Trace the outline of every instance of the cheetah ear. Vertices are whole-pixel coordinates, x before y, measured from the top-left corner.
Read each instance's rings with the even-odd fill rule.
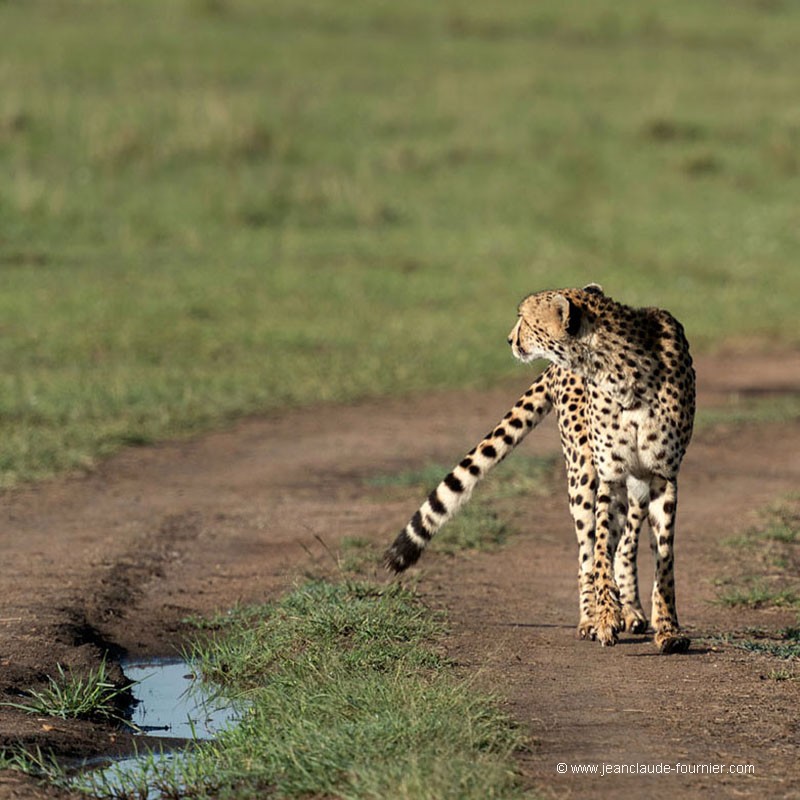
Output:
[[[583,291],[590,293],[601,295],[604,295],[604,291],[602,286],[596,283],[590,283],[583,287]]]
[[[583,313],[582,309],[565,296],[558,293],[554,299],[557,311],[566,333],[572,336],[576,336],[580,329]]]

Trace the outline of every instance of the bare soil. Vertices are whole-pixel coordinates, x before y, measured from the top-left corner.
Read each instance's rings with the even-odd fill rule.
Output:
[[[41,686],[59,663],[74,667],[96,665],[103,655],[168,655],[179,649],[187,632],[186,617],[273,598],[304,574],[334,571],[337,543],[348,535],[387,545],[422,499],[413,492],[378,490],[365,479],[432,462],[455,463],[505,411],[527,384],[521,379],[488,392],[453,392],[349,406],[327,406],[243,421],[223,432],[196,439],[123,452],[94,471],[10,492],[1,497],[0,701],[16,701],[24,688]],[[800,422],[700,428],[682,471],[677,546],[678,612],[695,641],[687,655],[659,656],[650,638],[627,636],[612,650],[577,640],[577,553],[562,480],[554,481],[545,494],[519,501],[512,515],[523,533],[497,552],[443,556],[432,546],[412,579],[431,604],[448,609],[452,628],[447,647],[466,678],[494,688],[532,739],[531,748],[519,758],[525,781],[541,796],[604,798],[615,796],[800,798],[800,681],[770,679],[776,661],[737,649],[720,636],[755,626],[775,628],[797,623],[797,611],[729,609],[717,603],[715,581],[737,553],[721,543],[756,523],[758,509],[798,487],[800,480]],[[717,356],[698,359],[700,407],[723,406],[736,397],[800,392],[800,352],[773,355]],[[0,747],[19,743],[81,758],[128,745],[121,733],[94,723],[45,720],[0,706]],[[724,774],[575,775],[573,765],[724,765]],[[0,773],[0,798],[58,798],[58,792],[13,772]],[[522,445],[528,453],[549,454],[559,451],[555,426],[549,421]],[[639,560],[643,595],[649,594],[651,564],[645,546]],[[729,774],[730,764],[753,765],[754,775]]]

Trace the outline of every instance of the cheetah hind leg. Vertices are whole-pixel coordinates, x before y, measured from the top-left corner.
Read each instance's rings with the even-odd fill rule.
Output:
[[[619,588],[624,629],[633,634],[644,634],[648,627],[648,622],[640,601],[638,584],[637,563],[638,544],[644,522],[648,515],[649,495],[649,483],[630,477],[627,482],[627,503],[617,501],[615,505],[615,521],[622,534],[615,552],[614,563],[615,582]]]
[[[655,577],[652,599],[652,622],[655,633],[655,643],[662,654],[681,653],[687,651],[690,645],[690,639],[681,630],[677,619],[674,590],[674,556],[673,547],[677,498],[677,484],[675,480],[666,481],[662,479],[654,488],[649,509],[649,517],[651,529],[651,544],[655,558]]]

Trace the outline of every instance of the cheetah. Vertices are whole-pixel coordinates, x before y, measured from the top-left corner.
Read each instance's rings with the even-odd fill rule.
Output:
[[[645,634],[648,624],[640,602],[636,564],[638,541],[644,521],[649,520],[655,565],[651,618],[655,644],[662,653],[686,652],[691,641],[680,629],[676,612],[673,549],[677,503],[677,475],[693,430],[695,406],[695,373],[682,325],[666,311],[655,308],[634,309],[610,299],[596,283],[583,288],[545,291],[527,296],[518,307],[518,318],[508,338],[514,356],[525,364],[542,358],[551,362],[499,423],[449,472],[423,503],[385,553],[385,566],[398,573],[415,563],[435,533],[457,512],[480,480],[512,451],[553,408],[556,413],[567,472],[569,505],[577,537],[579,556],[579,638],[597,639],[604,647],[616,644],[620,630]]]

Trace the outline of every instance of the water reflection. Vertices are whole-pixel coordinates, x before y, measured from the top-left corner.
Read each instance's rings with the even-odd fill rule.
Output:
[[[184,660],[124,661],[121,665],[126,678],[137,683],[132,688],[136,703],[132,710],[131,721],[136,730],[151,736],[179,739],[205,740],[214,738],[217,733],[241,717],[241,708],[232,707],[230,699],[221,697],[205,684],[198,680]]]

